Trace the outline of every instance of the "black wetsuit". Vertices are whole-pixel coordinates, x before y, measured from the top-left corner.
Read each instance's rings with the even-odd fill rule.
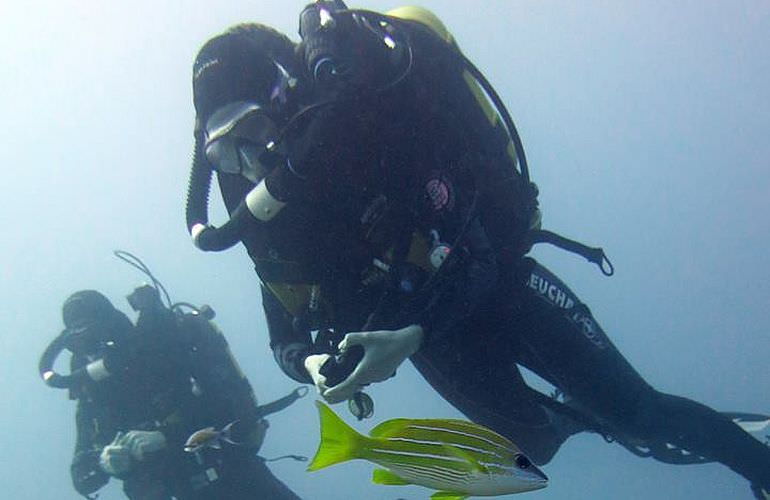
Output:
[[[564,440],[577,430],[594,429],[641,444],[669,443],[724,464],[750,480],[770,487],[770,450],[719,413],[687,399],[659,393],[649,386],[612,344],[586,307],[557,277],[525,255],[528,215],[519,213],[528,201],[514,198],[525,193],[507,150],[509,143],[478,108],[463,79],[461,64],[448,53],[453,49],[417,23],[397,23],[409,32],[414,58],[408,78],[386,91],[363,94],[315,117],[328,122],[317,142],[326,146],[313,155],[316,164],[307,194],[300,196],[274,220],[243,240],[261,275],[267,270],[266,261],[310,257],[302,264],[315,270],[304,277],[321,282],[322,300],[331,305],[333,317],[325,326],[333,328],[337,337],[363,329],[393,329],[417,322],[427,330],[424,344],[411,359],[419,371],[440,394],[471,419],[492,428],[519,444],[538,464],[548,462]],[[383,297],[382,288],[363,283],[373,254],[384,249],[363,236],[367,211],[381,193],[401,215],[392,215],[392,227],[405,227],[429,238],[430,230],[440,228],[439,237],[448,241],[461,234],[452,251],[457,257],[427,298],[391,290]],[[288,376],[309,383],[303,364],[305,355],[323,350],[271,292],[263,287],[263,301],[276,360]],[[558,387],[587,420],[570,426],[527,388],[516,364],[525,366]],[[232,176],[219,175],[225,201],[231,211],[251,186]],[[287,226],[294,237],[270,236]],[[423,220],[434,205],[436,220]],[[365,175],[368,169],[378,169],[378,175]],[[265,281],[276,281],[276,276],[262,276]],[[404,240],[393,234],[395,245]]]
[[[709,459],[721,462],[752,481],[760,481],[769,474],[770,450],[716,411],[691,400],[658,392],[647,383],[614,346],[587,308],[560,279],[532,259],[524,258],[510,284],[501,283],[497,293],[465,323],[456,325],[440,346],[420,350],[413,358],[414,364],[427,380],[451,403],[472,419],[505,434],[523,447],[538,462],[547,462],[569,434],[538,401],[526,386],[516,364],[527,367],[563,391],[570,399],[570,404],[594,420],[592,429],[643,445],[662,446],[669,443]],[[468,335],[484,334],[484,342],[468,342]]]
[[[77,419],[77,437],[72,472],[75,489],[83,495],[91,494],[110,478],[99,468],[99,455],[103,447],[111,443],[116,433],[137,430],[163,432],[167,447],[134,464],[122,479],[124,491],[128,498],[143,500],[200,500],[258,498],[295,500],[299,498],[271,473],[257,453],[263,427],[253,436],[254,446],[225,446],[222,450],[206,449],[197,456],[182,449],[190,433],[208,426],[219,428],[237,419],[246,422],[253,417],[256,404],[250,385],[234,362],[224,337],[201,316],[187,315],[182,321],[166,309],[153,314],[143,314],[118,348],[126,358],[125,369],[102,381],[88,383],[73,389],[73,396],[78,398]],[[75,369],[86,363],[85,359],[75,357],[72,364]],[[243,428],[244,438],[252,432]]]

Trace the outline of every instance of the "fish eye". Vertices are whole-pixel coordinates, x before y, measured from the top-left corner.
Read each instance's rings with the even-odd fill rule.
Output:
[[[517,466],[521,469],[526,469],[532,465],[531,461],[525,456],[521,454],[520,454],[515,457],[515,462]]]

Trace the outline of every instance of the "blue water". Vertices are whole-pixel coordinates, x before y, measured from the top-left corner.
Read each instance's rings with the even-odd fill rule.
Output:
[[[515,1],[466,2],[433,0],[422,2],[441,16],[465,52],[492,80],[517,121],[536,181],[547,227],[607,249],[618,271],[610,280],[575,256],[547,249],[534,252],[584,299],[620,350],[655,387],[727,410],[770,411],[767,361],[770,357],[770,257],[766,249],[770,232],[770,43],[770,3],[758,0]],[[263,402],[281,396],[296,385],[280,373],[269,351],[255,276],[242,248],[216,255],[197,252],[188,241],[183,218],[183,201],[192,146],[191,64],[198,48],[210,37],[238,21],[260,20],[294,36],[301,1],[236,0],[228,2],[179,1],[126,3],[52,0],[0,5],[0,160],[3,165],[0,264],[0,375],[0,482],[6,499],[76,499],[68,475],[74,440],[74,403],[40,383],[35,370],[40,351],[62,328],[58,307],[68,294],[80,288],[99,288],[125,312],[131,311],[123,299],[143,277],[110,255],[115,247],[139,253],[178,300],[211,304],[235,354]],[[520,497],[538,499],[685,499],[714,500],[750,498],[746,482],[720,465],[677,467],[640,459],[592,434],[570,439],[546,470],[552,481],[547,489]],[[296,462],[278,462],[272,471],[307,499],[427,499],[427,489],[372,486],[369,464],[352,463],[309,474]],[[406,366],[396,378],[372,388],[379,421],[394,417],[460,416]],[[262,454],[313,453],[317,444],[317,420],[309,397],[274,418]],[[102,492],[103,500],[123,498],[115,481]],[[359,6],[383,10],[399,5],[377,0]],[[215,197],[213,220],[222,220],[221,202]]]

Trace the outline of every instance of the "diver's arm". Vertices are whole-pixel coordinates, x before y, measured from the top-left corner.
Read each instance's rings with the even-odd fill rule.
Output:
[[[268,327],[268,331],[270,339],[270,346],[273,351],[274,357],[278,365],[287,376],[301,383],[313,383],[305,367],[305,360],[312,351],[312,340],[309,332],[299,333],[295,330],[291,316],[273,294],[263,286],[262,291],[262,300]]]

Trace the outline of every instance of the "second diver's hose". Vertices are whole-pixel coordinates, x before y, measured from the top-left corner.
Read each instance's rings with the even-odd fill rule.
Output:
[[[47,347],[41,356],[38,366],[39,373],[44,382],[49,386],[55,388],[65,389],[70,387],[72,382],[71,377],[58,374],[54,370],[54,365],[58,357],[66,347],[66,331],[56,337]]]

